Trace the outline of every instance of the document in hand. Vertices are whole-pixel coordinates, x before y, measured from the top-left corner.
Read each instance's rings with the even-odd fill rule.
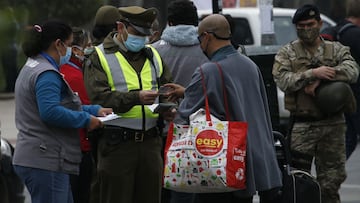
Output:
[[[112,114],[108,114],[107,116],[101,117],[96,117],[103,122],[110,121],[115,119],[120,118],[120,116],[114,113],[110,113]]]

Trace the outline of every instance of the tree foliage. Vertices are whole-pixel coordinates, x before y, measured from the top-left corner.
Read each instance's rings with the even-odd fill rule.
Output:
[[[56,18],[61,19],[73,26],[83,26],[91,23],[95,15],[97,9],[103,4],[103,0],[53,0],[49,1],[39,0],[17,0],[13,4],[14,7],[22,7],[27,9],[28,15],[28,24],[40,23],[48,19]]]

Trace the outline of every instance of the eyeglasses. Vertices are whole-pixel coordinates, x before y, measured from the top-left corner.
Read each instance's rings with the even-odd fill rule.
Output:
[[[200,43],[201,43],[201,39],[205,34],[207,32],[203,32],[199,35],[198,36],[197,38]]]
[[[83,51],[83,47],[81,47],[77,45],[72,45],[72,48],[76,48],[81,51]]]

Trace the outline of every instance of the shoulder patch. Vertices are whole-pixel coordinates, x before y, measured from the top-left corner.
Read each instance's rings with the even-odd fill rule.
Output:
[[[26,64],[25,65],[30,67],[33,68],[39,64],[39,62],[38,61],[31,58],[29,58],[26,62]]]

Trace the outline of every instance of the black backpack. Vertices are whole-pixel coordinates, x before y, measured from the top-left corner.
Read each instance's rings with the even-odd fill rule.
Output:
[[[334,41],[340,41],[341,36],[343,32],[349,28],[357,26],[353,24],[349,22],[349,23],[344,24],[346,25],[338,26],[328,27],[322,30],[320,34],[325,40]]]

